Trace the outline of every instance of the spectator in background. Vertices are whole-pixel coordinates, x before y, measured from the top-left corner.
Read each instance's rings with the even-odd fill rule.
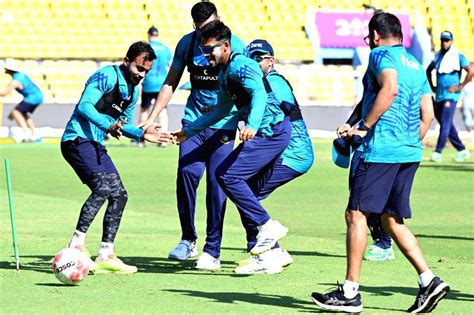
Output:
[[[169,48],[158,40],[159,33],[157,27],[153,26],[148,29],[148,41],[158,58],[153,62],[153,66],[146,76],[142,83],[141,104],[141,110],[139,120],[141,122],[145,121],[148,117],[149,111],[157,97],[160,91],[167,74],[170,65],[172,60],[172,56]],[[166,108],[159,114],[159,123],[163,131],[168,131],[168,117]],[[165,147],[167,143],[160,143],[158,146]],[[137,142],[142,146],[146,142]]]
[[[9,94],[14,90],[15,90],[23,96],[23,100],[13,109],[8,117],[15,120],[19,127],[23,128],[24,134],[23,142],[41,142],[42,140],[35,132],[35,126],[33,120],[30,116],[36,109],[43,101],[43,94],[37,85],[24,73],[19,71],[14,59],[7,58],[4,64],[5,73],[12,76],[12,80],[4,90],[0,92],[0,96],[5,96]]]
[[[431,160],[435,162],[441,162],[443,158],[441,154],[448,138],[458,152],[454,159],[457,162],[462,162],[470,158],[471,154],[465,147],[458,135],[456,128],[453,123],[453,119],[460,93],[466,84],[471,80],[474,75],[474,70],[465,56],[452,46],[453,40],[453,34],[448,31],[443,31],[440,36],[441,44],[441,49],[435,54],[435,58],[428,67],[426,72],[431,89],[436,92],[436,96],[434,106],[436,118],[440,125],[440,131],[435,151],[431,154]],[[436,69],[436,88],[434,87],[431,74],[434,69]],[[462,68],[467,72],[465,80],[460,83]]]
[[[463,117],[465,126],[467,131],[471,131],[474,130],[474,83],[472,79],[469,83],[466,84],[461,93],[461,100]]]

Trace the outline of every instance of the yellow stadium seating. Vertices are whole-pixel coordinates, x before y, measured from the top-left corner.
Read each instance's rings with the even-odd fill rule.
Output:
[[[1,11],[0,16],[0,58],[12,57],[25,60],[22,65],[27,73],[39,79],[41,87],[47,87],[47,93],[58,98],[77,98],[87,76],[99,66],[121,60],[130,43],[137,40],[146,39],[146,31],[152,24],[159,28],[161,41],[168,45],[172,51],[182,35],[193,30],[190,9],[198,0],[141,0],[131,1],[107,0],[0,0]],[[432,34],[434,49],[440,49],[439,34],[446,29],[453,31],[455,38],[455,44],[470,60],[474,60],[474,0],[454,0],[448,1],[426,0],[406,0],[402,1],[382,0],[300,0],[296,1],[280,0],[214,0],[223,21],[245,42],[258,38],[268,39],[274,47],[277,58],[295,88],[295,93],[310,101],[332,101],[337,94],[337,102],[351,102],[354,96],[354,70],[346,67],[327,67],[303,64],[295,65],[288,64],[314,61],[314,52],[304,30],[307,10],[321,9],[330,10],[361,10],[364,3],[369,3],[374,7],[408,13],[414,24],[416,12],[420,12]],[[183,99],[188,95],[180,90],[177,95]],[[71,60],[93,60],[83,62]]]

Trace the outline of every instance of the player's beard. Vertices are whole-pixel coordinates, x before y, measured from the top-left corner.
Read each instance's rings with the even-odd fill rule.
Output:
[[[130,76],[130,80],[133,85],[138,85],[143,78],[139,75],[131,74]]]
[[[210,66],[215,67],[217,65],[217,61],[215,56],[211,53],[212,54],[206,55],[206,58]]]
[[[370,39],[369,44],[370,49],[372,50],[378,46],[376,45],[374,40],[372,39]]]

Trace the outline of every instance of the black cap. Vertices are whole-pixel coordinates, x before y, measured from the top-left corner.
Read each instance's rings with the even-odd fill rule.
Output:
[[[155,26],[151,26],[153,27],[150,27],[148,31],[148,35],[154,36],[158,36],[158,30]]]

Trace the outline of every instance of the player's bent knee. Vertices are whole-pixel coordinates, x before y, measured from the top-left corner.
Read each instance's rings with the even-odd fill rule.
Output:
[[[126,190],[124,190],[119,193],[121,194],[118,194],[116,198],[119,203],[125,205],[127,203],[128,199],[128,194]]]
[[[93,190],[92,193],[93,194],[96,196],[103,198],[105,198],[105,199],[109,197],[112,191],[110,187],[109,187],[107,183],[104,183],[104,184],[96,186]]]
[[[366,224],[366,213],[359,210],[350,209],[346,209],[345,215],[346,223],[351,224],[355,224],[362,223]]]

